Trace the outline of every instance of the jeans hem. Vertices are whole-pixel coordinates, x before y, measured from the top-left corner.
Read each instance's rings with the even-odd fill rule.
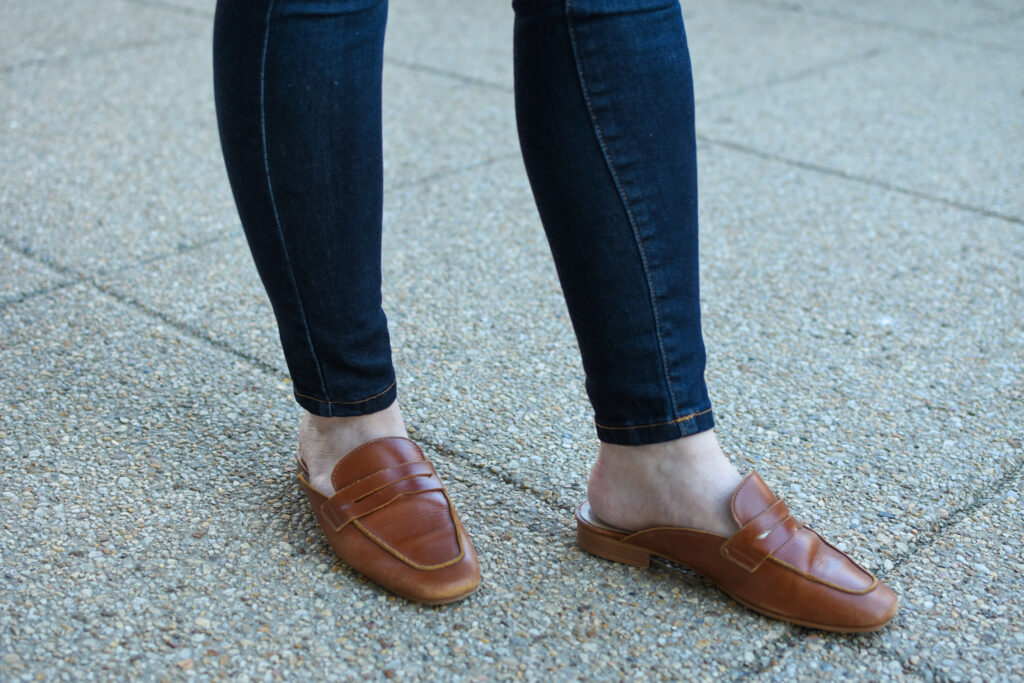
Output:
[[[329,401],[317,398],[301,392],[298,388],[294,388],[294,397],[301,407],[311,413],[323,417],[348,417],[365,415],[381,411],[389,407],[397,399],[397,381],[393,381],[384,391],[365,399],[354,401]]]
[[[712,409],[709,407],[670,421],[636,426],[607,426],[595,423],[598,437],[602,442],[620,445],[644,445],[670,441],[712,429],[715,425]]]

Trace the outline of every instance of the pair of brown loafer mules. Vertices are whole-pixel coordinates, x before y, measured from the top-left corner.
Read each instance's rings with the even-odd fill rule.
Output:
[[[890,588],[790,515],[787,505],[775,496],[754,471],[745,477],[732,495],[731,510],[739,530],[729,538],[693,529],[666,526],[629,532],[601,523],[585,501],[576,510],[579,546],[585,551],[610,560],[647,568],[653,555],[697,571],[743,605],[770,617],[817,629],[845,632],[869,632],[883,627],[895,616],[898,600]],[[390,591],[413,601],[431,604],[454,602],[474,592],[481,579],[476,553],[435,470],[412,440],[388,437],[363,444],[339,460],[332,473],[333,495],[327,496],[312,487],[301,459],[299,477],[330,545],[343,562]]]

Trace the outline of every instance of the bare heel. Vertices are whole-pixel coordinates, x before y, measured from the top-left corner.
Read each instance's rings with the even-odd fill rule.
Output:
[[[638,567],[645,568],[649,567],[650,563],[651,552],[643,548],[620,542],[590,530],[578,524],[577,538],[580,548],[587,552],[602,558]]]

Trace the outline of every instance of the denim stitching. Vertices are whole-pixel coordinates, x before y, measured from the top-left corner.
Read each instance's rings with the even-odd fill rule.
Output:
[[[295,391],[296,396],[317,402],[332,405],[354,405],[368,402],[378,398],[389,392],[397,384],[397,378],[382,391],[376,394],[364,399],[353,401],[336,401],[324,400]]]
[[[315,362],[315,366],[324,396],[329,396],[322,371],[320,360],[313,343],[307,319],[286,243],[273,189],[269,163],[269,150],[267,139],[265,97],[266,65],[269,41],[271,18],[276,0],[269,0],[265,20],[265,29],[260,68],[259,108],[264,169],[267,182],[267,188],[276,227],[281,244],[290,284],[294,292],[300,318],[302,322],[309,350]],[[320,401],[328,403],[331,401]]]
[[[678,414],[677,403],[671,381],[661,328],[661,320],[655,300],[656,295],[643,243],[639,234],[638,225],[629,200],[618,174],[605,141],[604,135],[597,118],[583,71],[582,61],[571,14],[572,0],[565,0],[565,14],[569,37],[581,89],[598,143],[629,221],[639,253],[647,284],[651,308],[663,371],[663,376],[669,394],[672,412]],[[683,416],[661,425],[674,424],[691,418]]]
[[[611,430],[630,430],[643,429],[671,425],[689,421],[698,417],[712,412],[711,407],[704,410],[692,413],[682,417],[676,418],[670,421],[636,426],[606,426],[595,422],[596,426],[602,429]]]

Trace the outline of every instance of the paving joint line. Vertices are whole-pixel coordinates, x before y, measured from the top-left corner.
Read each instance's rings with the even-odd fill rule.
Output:
[[[498,466],[468,455],[462,451],[417,435],[415,441],[441,454],[452,463],[465,463],[499,483],[507,485],[516,490],[523,491],[551,510],[560,514],[571,513],[573,509],[572,505],[564,505],[555,500],[545,496],[527,482],[525,477],[512,475]],[[418,433],[416,426],[412,424],[411,432]]]
[[[176,37],[163,39],[124,43],[105,48],[86,50],[79,52],[71,52],[60,55],[26,60],[18,63],[0,66],[0,74],[10,74],[25,68],[36,66],[41,66],[45,67],[63,65],[69,62],[95,58],[122,52],[156,47],[197,40],[198,35],[184,35]]]
[[[52,273],[64,278],[70,278],[74,282],[61,283],[59,287],[55,286],[51,289],[60,289],[64,286],[76,285],[86,280],[84,274],[67,266],[37,254],[30,246],[16,244],[4,234],[0,234],[0,245],[10,251],[31,261],[37,265],[41,265]],[[26,300],[33,298],[26,296]]]
[[[274,366],[225,342],[213,338],[195,327],[181,323],[170,316],[118,291],[114,288],[99,282],[91,276],[83,276],[77,282],[68,284],[87,284],[100,293],[127,307],[135,309],[163,323],[196,341],[203,342],[250,364],[279,381],[288,379],[287,373],[282,373]],[[539,502],[553,510],[562,513],[570,511],[573,507],[564,505],[543,496],[542,493],[526,482],[525,478],[512,476],[494,464],[490,465],[476,458],[469,457],[444,444],[417,436],[419,443],[438,452],[454,463],[466,463],[494,479],[500,482],[532,495]]]
[[[10,298],[0,298],[0,311],[10,306],[24,303],[38,296],[42,296],[80,284],[93,284],[93,280],[100,277],[106,277],[135,268],[168,259],[178,255],[191,253],[213,244],[230,239],[233,231],[227,227],[216,232],[212,237],[166,252],[91,274],[62,264],[38,254],[29,247],[16,245],[7,236],[0,236],[0,245],[46,269],[65,280],[50,286],[35,289]]]
[[[266,361],[238,349],[223,341],[214,338],[194,327],[180,322],[166,314],[118,291],[114,287],[102,283],[87,275],[80,275],[80,279],[71,284],[83,283],[124,306],[135,309],[148,316],[155,318],[166,325],[196,341],[203,342],[250,364],[279,381],[288,380],[288,375]],[[535,499],[555,511],[562,512],[571,511],[571,506],[564,506],[543,496],[540,491],[529,485],[523,477],[515,477],[503,471],[497,466],[488,464],[476,458],[469,457],[444,444],[417,437],[421,444],[440,453],[454,462],[467,463],[476,469],[505,484],[533,495]]]
[[[719,146],[756,157],[818,173],[832,176],[920,199],[965,211],[986,217],[999,219],[1017,225],[1024,225],[1024,218],[965,203],[955,200],[896,185],[876,178],[854,174],[838,169],[789,158],[731,141],[714,138],[698,133],[697,138],[700,142],[714,146]]]
[[[50,286],[38,288],[21,294],[17,296],[6,298],[0,298],[0,313],[4,312],[8,309],[27,302],[35,298],[46,295],[66,289],[78,284],[82,283],[85,279],[78,279],[74,280],[66,280]]]
[[[164,252],[112,268],[100,271],[97,275],[106,276],[127,271],[140,266],[148,265],[169,259],[178,256],[192,253],[212,245],[227,241],[237,234],[233,228],[221,228],[213,233],[210,237],[187,244],[179,246],[173,250]]]
[[[959,524],[976,511],[996,501],[998,494],[1003,491],[1012,490],[1015,483],[1019,485],[1024,471],[1024,456],[1018,455],[1015,462],[1004,475],[987,487],[990,495],[975,495],[971,502],[950,512],[949,516],[941,522],[937,522],[924,534],[919,534],[925,538],[912,540],[907,552],[897,556],[893,562],[894,566],[892,571],[896,571],[905,565],[918,553],[931,547],[940,540],[950,528]]]
[[[273,365],[255,356],[240,350],[223,341],[213,338],[197,328],[180,322],[168,315],[137,300],[91,278],[86,278],[85,282],[101,293],[121,304],[139,311],[158,320],[164,324],[196,341],[201,341],[219,350],[252,364],[279,379],[287,379],[287,375],[283,374]]]
[[[935,40],[941,40],[984,49],[1020,55],[1020,50],[1001,45],[966,39],[955,33],[912,26],[903,24],[872,20],[839,12],[823,10],[807,9],[797,3],[759,0],[732,0],[738,3],[764,8],[851,23],[871,28],[882,29],[914,35]],[[993,25],[998,25],[1008,20],[1013,20],[1019,16],[1016,12],[992,21],[980,22],[964,29],[969,31]]]

